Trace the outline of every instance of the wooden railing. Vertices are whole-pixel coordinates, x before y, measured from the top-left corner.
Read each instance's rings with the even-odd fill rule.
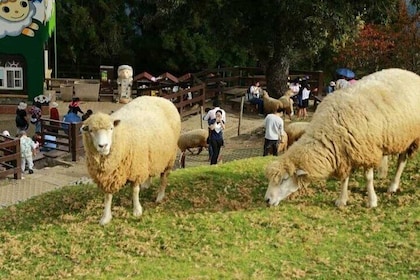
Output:
[[[20,144],[20,138],[15,139],[7,136],[0,135],[0,178],[4,178],[9,175],[13,174],[15,179],[21,179],[22,177],[21,165]]]
[[[49,149],[53,150],[66,152],[71,154],[72,161],[77,161],[78,157],[84,153],[83,145],[82,136],[80,129],[82,125],[82,122],[75,123],[71,123],[60,121],[53,120],[45,118],[41,118],[41,135],[44,149]]]

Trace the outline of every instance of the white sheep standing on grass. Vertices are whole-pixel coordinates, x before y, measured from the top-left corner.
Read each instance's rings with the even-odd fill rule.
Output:
[[[414,73],[400,69],[386,69],[367,76],[358,81],[355,85],[335,92],[324,99],[313,116],[311,124],[301,138],[287,150],[287,152],[276,161],[267,166],[266,173],[269,183],[265,196],[265,201],[271,206],[275,206],[290,194],[314,181],[334,177],[341,180],[341,193],[335,204],[339,207],[346,205],[348,198],[348,180],[352,170],[361,167],[365,169],[366,185],[368,196],[368,207],[377,207],[377,198],[373,184],[373,168],[379,166],[384,155],[399,154],[398,163],[396,174],[387,192],[396,192],[399,187],[400,179],[408,157],[418,150],[420,143],[420,115],[418,111],[420,107],[420,77]]]
[[[178,148],[177,143],[181,129],[181,118],[176,108],[170,101],[160,97],[143,96],[135,99],[110,115],[99,113],[94,114],[87,119],[82,126],[84,146],[88,171],[93,180],[105,194],[104,212],[99,224],[104,225],[112,220],[111,206],[113,194],[120,190],[129,181],[133,188],[133,216],[139,216],[143,213],[139,200],[140,185],[144,189],[151,185],[151,177],[160,175],[161,180],[156,202],[160,202],[164,198],[168,175],[174,166]]]
[[[208,146],[207,139],[209,134],[208,129],[195,129],[181,134],[178,141],[178,146],[181,151],[180,160],[179,160],[181,168],[185,168],[185,153],[188,149],[192,154],[191,148],[199,148],[197,155],[200,154],[203,149],[204,148],[208,148]]]

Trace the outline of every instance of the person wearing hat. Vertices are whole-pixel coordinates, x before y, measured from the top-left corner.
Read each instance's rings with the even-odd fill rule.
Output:
[[[56,102],[52,102],[50,105],[50,119],[59,121],[60,120],[58,108],[58,103]],[[59,122],[51,122],[51,125],[58,127],[60,126]],[[58,132],[58,130],[53,130],[53,132]]]
[[[17,130],[17,134],[18,132],[23,130],[25,131],[28,129],[29,125],[27,113],[26,108],[27,110],[27,104],[24,102],[20,102],[18,106],[17,105],[16,113],[15,122]]]
[[[336,85],[337,84],[333,81],[330,81],[329,86],[327,88],[326,93],[329,94],[333,92],[334,92]]]

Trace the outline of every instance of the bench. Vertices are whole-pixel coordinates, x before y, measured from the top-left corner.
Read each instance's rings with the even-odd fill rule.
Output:
[[[244,103],[244,112],[250,112],[254,113],[258,112],[256,105],[249,102],[249,100],[245,100]],[[230,99],[228,101],[230,104],[232,109],[240,109],[241,101],[242,97],[238,97]]]

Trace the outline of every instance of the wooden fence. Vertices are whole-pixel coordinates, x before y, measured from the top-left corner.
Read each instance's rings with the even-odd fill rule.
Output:
[[[45,118],[41,118],[41,134],[43,145],[42,144],[43,149],[48,149],[54,151],[59,151],[69,153],[71,154],[72,161],[77,161],[78,157],[84,154],[82,135],[80,129],[82,125],[82,122],[76,123],[71,123],[60,121],[53,120]]]
[[[20,140],[5,136],[0,135],[0,178],[4,178],[9,175],[13,174],[15,179],[21,179],[22,177],[21,165],[20,144]]]

